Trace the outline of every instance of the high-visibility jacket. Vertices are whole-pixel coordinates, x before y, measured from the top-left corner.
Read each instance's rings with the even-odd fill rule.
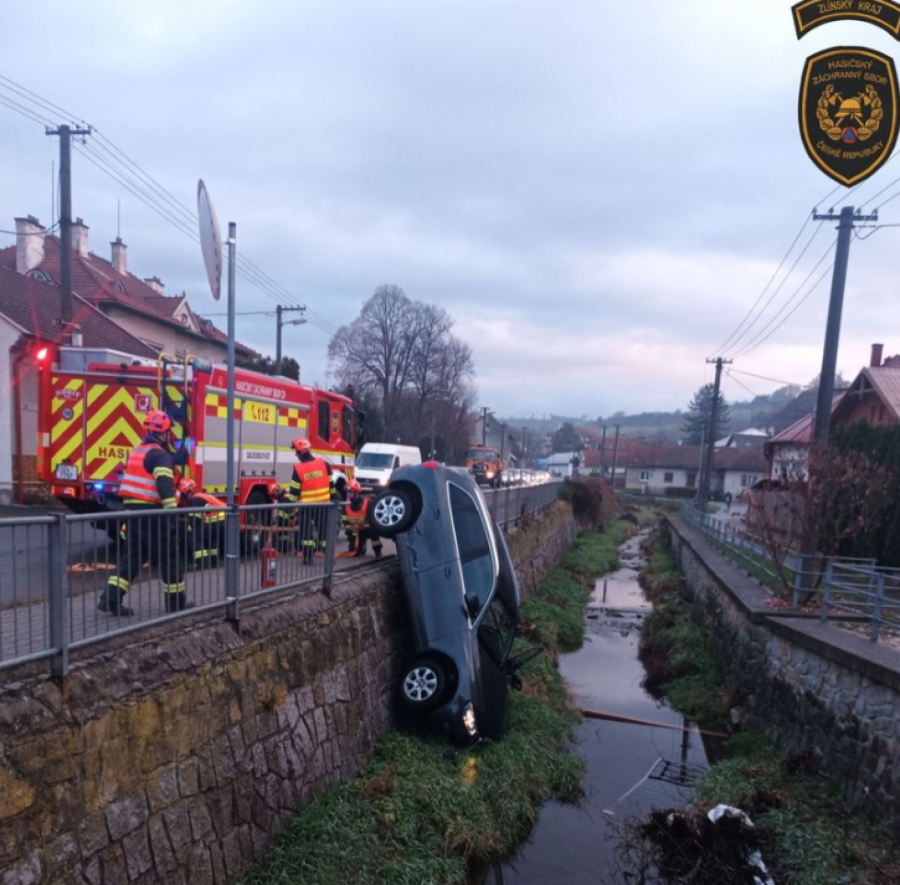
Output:
[[[306,504],[330,503],[332,492],[332,479],[330,465],[322,458],[313,458],[307,461],[300,461],[295,464],[292,478],[288,487],[287,500],[291,502],[298,502]]]
[[[345,524],[351,530],[358,531],[367,524],[370,499],[360,496],[356,499],[359,503],[359,509],[356,509],[352,500],[345,505]]]
[[[220,508],[224,506],[223,502],[219,499],[205,492],[199,491],[193,494],[189,500],[188,507],[193,508],[201,507]],[[198,519],[206,523],[211,523],[224,522],[226,517],[224,510],[220,510],[217,512],[201,512],[190,514],[191,517]]]
[[[177,506],[174,481],[174,468],[171,456],[160,444],[145,440],[132,451],[126,463],[125,473],[119,488],[119,494],[126,504],[153,505],[160,507],[171,508]]]

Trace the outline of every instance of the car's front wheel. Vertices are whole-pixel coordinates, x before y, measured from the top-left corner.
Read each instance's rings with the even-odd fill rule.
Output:
[[[420,712],[425,712],[435,707],[440,701],[443,696],[446,685],[446,676],[442,667],[436,661],[422,658],[418,660],[410,667],[406,671],[401,681],[401,696],[405,704],[411,708]]]
[[[371,506],[371,520],[374,528],[380,535],[390,538],[409,529],[415,520],[416,514],[410,496],[401,490],[387,490],[380,493],[374,500]]]

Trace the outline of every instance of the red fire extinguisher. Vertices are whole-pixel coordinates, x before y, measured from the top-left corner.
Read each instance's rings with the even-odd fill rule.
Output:
[[[266,546],[262,549],[260,554],[261,568],[261,588],[269,588],[277,585],[277,569],[278,551],[272,546],[271,537],[268,538]]]

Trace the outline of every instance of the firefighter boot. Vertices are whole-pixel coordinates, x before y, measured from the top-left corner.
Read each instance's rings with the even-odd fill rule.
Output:
[[[175,613],[196,607],[194,603],[187,601],[185,590],[171,592],[165,592],[165,609],[166,613]]]
[[[134,614],[133,610],[123,604],[125,592],[121,587],[110,584],[101,594],[98,603],[98,610],[116,616],[129,617]]]

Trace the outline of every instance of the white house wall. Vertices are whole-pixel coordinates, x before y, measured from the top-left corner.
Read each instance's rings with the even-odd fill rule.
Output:
[[[626,475],[626,488],[643,491],[648,494],[664,494],[667,488],[687,488],[688,471],[684,469],[672,468],[648,468],[628,467]],[[671,479],[667,480],[667,475],[671,475]]]
[[[13,419],[14,401],[12,382],[13,374],[12,360],[15,356],[12,352],[20,336],[21,332],[4,318],[0,316],[0,501],[8,501],[12,490],[13,472],[13,453],[15,449],[15,424]]]

